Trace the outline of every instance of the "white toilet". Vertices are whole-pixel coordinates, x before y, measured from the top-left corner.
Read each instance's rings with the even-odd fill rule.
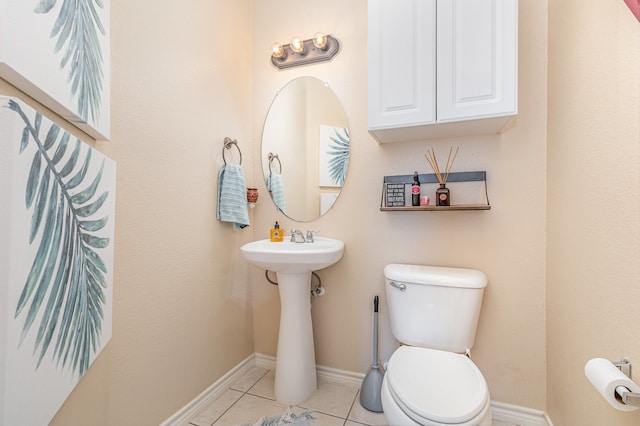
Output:
[[[422,425],[490,426],[492,422],[489,391],[484,377],[469,356],[474,342],[484,289],[487,284],[487,277],[478,270],[411,265],[391,264],[384,267],[385,281],[392,335],[403,344],[390,357],[383,382],[381,398],[384,414],[389,426]]]

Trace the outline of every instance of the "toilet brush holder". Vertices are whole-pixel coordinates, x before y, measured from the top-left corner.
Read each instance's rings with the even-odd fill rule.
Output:
[[[374,298],[374,313],[373,336],[373,364],[362,382],[360,394],[360,403],[367,410],[375,412],[383,412],[381,397],[381,391],[384,374],[382,367],[378,363],[378,307],[379,299],[376,295]]]

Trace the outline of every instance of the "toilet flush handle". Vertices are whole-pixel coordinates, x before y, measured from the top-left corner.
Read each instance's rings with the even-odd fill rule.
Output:
[[[403,292],[406,291],[406,285],[404,284],[399,284],[393,281],[390,281],[390,285],[393,287],[398,289]]]

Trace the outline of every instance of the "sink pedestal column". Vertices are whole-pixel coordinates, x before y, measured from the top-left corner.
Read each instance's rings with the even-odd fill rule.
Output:
[[[311,273],[288,273],[278,272],[277,276],[281,305],[281,311],[275,373],[275,397],[278,402],[287,405],[297,405],[309,399],[315,392],[317,388],[317,382],[311,312],[310,292],[311,288]]]

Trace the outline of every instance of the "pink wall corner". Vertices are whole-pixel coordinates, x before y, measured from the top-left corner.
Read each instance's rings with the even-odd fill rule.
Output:
[[[627,5],[638,20],[640,21],[640,0],[624,0]]]

